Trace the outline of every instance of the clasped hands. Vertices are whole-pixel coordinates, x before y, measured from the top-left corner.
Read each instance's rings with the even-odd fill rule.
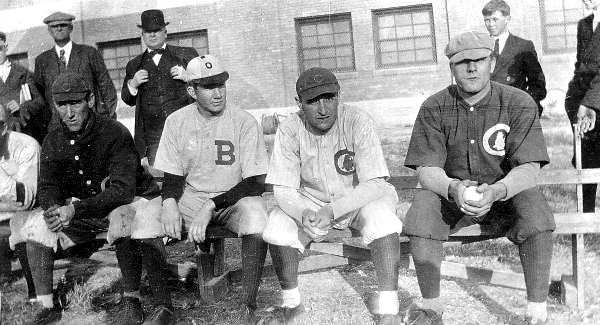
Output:
[[[206,238],[206,229],[215,213],[215,204],[211,199],[205,201],[205,202],[196,214],[189,227],[187,242],[204,242]],[[174,199],[170,198],[163,201],[161,215],[161,222],[165,235],[174,238],[181,239],[181,234],[182,222],[181,217],[177,203]]]
[[[67,204],[69,205],[60,206],[56,204],[52,206],[48,209],[43,212],[44,219],[49,229],[54,232],[58,232],[64,229],[69,227],[73,218],[75,214],[75,209],[72,203]]]
[[[310,236],[314,241],[318,242],[323,240],[327,234],[331,225],[331,223],[334,218],[333,210],[330,205],[325,205],[317,211],[308,208],[303,210],[302,215],[302,222],[303,228],[306,234]]]
[[[490,185],[485,183],[478,186],[477,182],[469,180],[454,180],[449,184],[448,197],[454,200],[455,203],[464,214],[473,217],[479,217],[487,214],[490,210],[494,202],[506,197],[505,187],[502,183],[497,183]],[[477,186],[476,191],[482,195],[481,199],[476,201],[470,200],[466,200],[464,197],[464,191],[469,186]]]

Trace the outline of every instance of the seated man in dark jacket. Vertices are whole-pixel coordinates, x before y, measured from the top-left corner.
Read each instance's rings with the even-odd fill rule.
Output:
[[[37,317],[38,323],[47,323],[60,318],[60,309],[54,306],[52,292],[54,254],[73,246],[94,240],[97,234],[108,231],[109,225],[109,213],[116,208],[132,202],[142,170],[132,137],[127,129],[117,121],[96,114],[91,108],[94,104],[93,92],[87,83],[79,74],[65,73],[58,76],[52,87],[53,101],[61,120],[61,127],[50,132],[44,140],[40,157],[40,170],[38,184],[38,200],[42,210],[35,210],[28,218],[21,231],[27,242],[27,249],[38,300],[43,307]],[[139,298],[139,280],[141,272],[140,242],[124,236],[115,242],[117,259],[123,276],[124,296],[121,306],[128,305],[117,315],[119,324],[134,324],[141,323],[143,316]]]

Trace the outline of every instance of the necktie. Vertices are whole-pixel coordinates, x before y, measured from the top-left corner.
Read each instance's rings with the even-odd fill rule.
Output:
[[[158,54],[162,55],[164,53],[165,49],[161,48],[156,49],[152,50],[149,53],[152,58],[154,55]]]
[[[61,64],[61,69],[62,71],[66,70],[66,64],[67,66],[65,55],[65,50],[63,49],[60,50],[60,55],[59,59]]]
[[[494,54],[496,58],[498,58],[500,53],[499,52],[499,39],[496,39],[495,41],[494,50]]]

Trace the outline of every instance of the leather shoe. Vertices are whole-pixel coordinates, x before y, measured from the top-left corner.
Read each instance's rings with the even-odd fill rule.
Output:
[[[443,325],[442,319],[442,315],[431,309],[424,309],[419,307],[415,305],[409,307],[403,320],[405,325]]]
[[[169,325],[174,324],[175,319],[173,313],[173,309],[163,305],[159,305],[154,311],[148,319],[142,325]]]
[[[274,310],[272,314],[263,319],[259,324],[264,325],[289,325],[298,324],[302,322],[306,315],[304,306],[301,304],[293,308],[287,307],[279,307]]]
[[[376,324],[379,325],[401,325],[403,324],[400,316],[396,315],[388,314],[380,314],[382,315],[377,315],[376,320]]]
[[[52,308],[45,308],[40,304],[35,306],[36,310],[33,312],[35,313],[34,320],[31,324],[34,325],[43,325],[51,323],[58,321],[62,318],[62,311],[60,307],[56,305]]]
[[[241,321],[243,325],[253,325],[257,324],[258,320],[258,319],[255,314],[256,308],[252,307],[248,305],[245,305],[243,309],[242,314]]]

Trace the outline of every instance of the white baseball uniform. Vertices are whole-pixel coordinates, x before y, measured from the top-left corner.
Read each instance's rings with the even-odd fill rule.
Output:
[[[328,203],[332,205],[335,218],[339,217],[337,211],[354,214],[333,227],[340,228],[350,225],[361,230],[365,243],[369,243],[373,240],[401,230],[402,225],[395,213],[397,195],[393,186],[385,182],[382,188],[385,193],[380,198],[350,212],[346,212],[343,207],[337,207],[335,202],[342,198],[360,183],[379,178],[387,178],[389,174],[380,143],[372,119],[364,112],[356,108],[339,104],[337,121],[325,135],[316,135],[308,131],[301,111],[292,115],[282,122],[276,134],[273,150],[266,182],[297,189],[303,198],[302,208],[309,208],[315,210]],[[281,208],[275,208],[270,214],[266,229],[263,234],[265,241],[275,244],[297,246],[297,225]]]

